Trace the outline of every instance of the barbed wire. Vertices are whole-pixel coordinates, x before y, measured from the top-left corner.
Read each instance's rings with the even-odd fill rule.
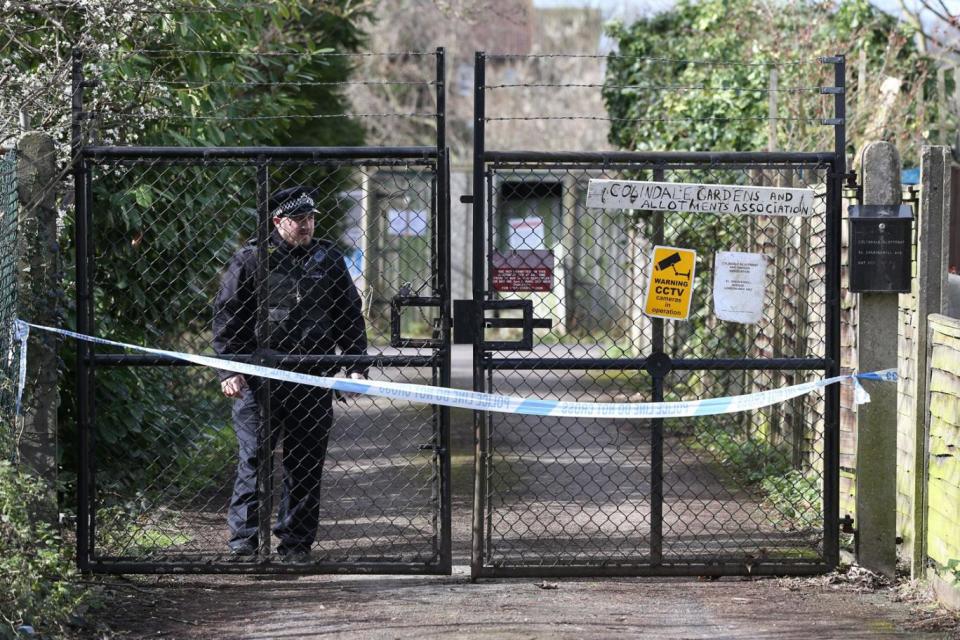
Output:
[[[500,84],[484,85],[484,89],[523,88],[527,87],[542,88],[596,88],[619,89],[638,89],[664,91],[700,90],[718,92],[744,92],[767,93],[820,93],[824,87],[789,87],[773,89],[767,88],[719,87],[704,85],[611,85],[600,83],[504,83]]]
[[[93,111],[87,113],[88,117],[94,117],[98,118],[104,114],[115,120],[185,120],[214,121],[255,121],[311,119],[360,118],[435,118],[439,115],[435,112],[421,113],[417,112],[407,113],[351,113],[253,116],[205,115],[148,114],[132,114],[109,111]],[[112,122],[110,120],[100,120],[101,124]]]
[[[185,55],[210,55],[244,57],[272,57],[293,56],[316,57],[391,57],[414,56],[437,56],[437,51],[370,52],[341,52],[325,50],[313,51],[236,51],[214,50],[183,50],[161,49],[138,49],[124,52],[125,56],[140,54],[145,54],[175,58],[179,58]]]
[[[220,6],[203,7],[190,3],[185,2],[178,4],[162,4],[161,6],[143,7],[139,0],[133,0],[127,3],[118,3],[114,10],[127,10],[132,12],[136,15],[170,15],[174,14],[197,15],[214,14],[253,10],[269,10],[276,7],[272,3],[244,1],[240,2],[228,2],[218,3]]]
[[[437,81],[379,81],[375,80],[335,81],[228,81],[174,80],[142,80],[134,79],[125,81],[133,84],[154,86],[173,85],[181,85],[186,87],[207,86],[226,86],[245,87],[268,86],[328,86],[351,85],[395,85],[399,86],[410,85],[437,86]]]
[[[550,59],[557,58],[580,59],[600,59],[607,60],[614,59],[633,60],[662,63],[692,64],[707,66],[745,66],[749,67],[762,66],[770,67],[789,66],[818,65],[825,64],[821,57],[813,60],[773,61],[763,61],[753,62],[729,60],[690,59],[640,56],[635,56],[620,54],[568,54],[558,53],[536,54],[490,54],[485,53],[484,57],[488,59],[499,59],[503,60],[518,59]]]
[[[271,4],[267,3],[245,2],[228,4],[220,7],[188,7],[185,5],[179,8],[148,8],[138,9],[139,13],[151,15],[161,15],[182,14],[186,15],[195,14],[211,14],[250,10],[268,10],[274,8]]]
[[[689,118],[625,118],[602,116],[580,115],[570,115],[568,116],[545,116],[487,117],[483,120],[487,122],[502,121],[541,121],[574,120],[624,122],[644,122],[667,123],[700,122],[723,121],[763,121],[768,122],[772,120],[782,121],[813,122],[821,123],[825,118],[801,117],[782,117],[756,116]]]

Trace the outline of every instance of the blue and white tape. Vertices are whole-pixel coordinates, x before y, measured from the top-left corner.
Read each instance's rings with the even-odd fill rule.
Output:
[[[15,416],[21,416],[22,400],[22,393],[26,383],[27,363],[27,349],[30,327],[28,323],[16,319],[13,329],[13,339],[20,342],[20,359],[19,364],[18,387],[16,398],[15,411]]]
[[[540,416],[587,418],[625,418],[630,419],[675,418],[714,415],[754,410],[795,398],[836,383],[859,378],[878,380],[896,380],[896,369],[860,374],[848,374],[751,394],[691,401],[640,403],[575,402],[516,397],[425,385],[367,380],[358,380],[317,376],[204,356],[132,345],[81,334],[67,330],[26,323],[17,319],[18,325],[25,325],[21,332],[34,328],[93,343],[169,357],[199,365],[251,376],[320,387],[345,392],[466,409]],[[21,351],[21,358],[25,358],[26,348]]]

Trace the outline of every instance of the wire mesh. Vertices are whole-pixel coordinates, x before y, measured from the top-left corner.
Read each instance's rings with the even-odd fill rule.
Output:
[[[18,200],[16,166],[16,152],[12,150],[0,155],[0,359],[0,419],[3,425],[0,437],[0,453],[6,458],[13,456],[16,394],[20,353],[19,342],[13,339],[13,322],[17,314],[18,270]]]
[[[114,340],[181,351],[239,357],[319,375],[362,371],[379,380],[437,384],[439,362],[436,349],[391,347],[391,299],[407,288],[426,296],[439,295],[437,240],[437,165],[435,159],[313,160],[176,160],[145,157],[125,160],[100,158],[92,163],[95,333]],[[258,567],[283,560],[316,570],[332,566],[419,567],[421,571],[441,565],[442,534],[439,522],[441,484],[439,411],[433,406],[355,396],[335,398],[325,390],[249,378],[239,400],[226,398],[220,384],[231,375],[203,368],[119,357],[98,348],[93,453],[95,463],[93,560],[100,563],[129,563],[157,572],[174,564],[191,568]],[[315,202],[316,216],[282,220],[261,251],[257,216],[275,211],[277,204],[258,200],[258,192],[270,194],[304,185]],[[438,308],[408,309],[399,323],[405,338],[436,338]],[[274,533],[267,542],[257,539],[268,503],[281,513],[269,515]],[[303,236],[286,240],[279,232],[290,224]],[[271,455],[265,460],[257,447],[269,437]],[[257,488],[272,485],[269,501]],[[98,274],[126,274],[112,280]]]
[[[827,165],[698,163],[606,165],[528,161],[487,164],[488,209],[486,259],[516,251],[549,251],[555,262],[550,290],[511,294],[497,289],[491,268],[485,280],[488,300],[530,299],[536,320],[549,320],[550,328],[537,328],[531,351],[490,352],[483,365],[489,392],[559,400],[639,402],[689,400],[737,395],[794,384],[823,376],[825,363],[798,370],[735,368],[729,359],[824,360],[826,323],[825,257]],[[709,417],[665,420],[590,420],[487,414],[483,480],[482,566],[499,574],[563,567],[654,572],[665,566],[790,566],[824,564],[824,399],[820,393],[761,410]],[[814,190],[813,214],[804,218],[594,209],[585,205],[589,179],[607,179],[806,188]],[[754,325],[718,320],[711,298],[717,251],[761,253],[768,256],[762,319]],[[654,244],[692,249],[697,252],[691,312],[687,321],[665,321],[646,316],[642,308]],[[670,371],[659,385],[641,362],[658,351],[675,361],[698,360],[702,365]],[[486,328],[484,340],[517,340],[519,328]],[[550,369],[537,364],[548,358],[565,362]]]

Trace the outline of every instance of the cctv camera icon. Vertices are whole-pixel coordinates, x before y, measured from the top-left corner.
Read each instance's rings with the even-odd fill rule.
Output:
[[[677,251],[661,260],[656,263],[656,267],[659,272],[669,268],[673,270],[674,274],[681,277],[690,277],[690,272],[684,273],[678,272],[675,265],[682,260],[681,256]]]

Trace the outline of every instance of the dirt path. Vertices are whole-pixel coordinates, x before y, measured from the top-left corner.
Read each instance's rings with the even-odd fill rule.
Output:
[[[97,637],[150,638],[487,638],[613,638],[637,636],[664,638],[960,638],[951,617],[926,622],[892,590],[876,590],[856,577],[698,581],[694,579],[530,579],[469,581],[472,466],[470,416],[454,414],[453,481],[453,577],[354,576],[262,577],[177,575],[107,579],[108,608],[90,614],[90,625],[102,627]],[[650,433],[619,421],[585,423],[510,417],[496,421],[492,554],[571,559],[580,553],[643,559],[649,549]],[[341,436],[333,443],[324,485],[327,498],[316,554],[384,553],[390,549],[415,557],[428,551],[422,543],[430,534],[430,459],[416,444],[429,441],[430,418],[417,409],[374,411],[373,400],[357,399],[341,410]],[[709,462],[674,436],[665,441],[665,554],[743,554],[759,543],[770,546],[777,531],[753,517],[761,511],[758,499],[728,485]],[[192,551],[214,555],[222,551],[224,531],[221,507],[190,516]],[[590,392],[581,380],[542,380],[541,385]],[[803,543],[785,540],[783,549]]]
[[[112,583],[117,602],[97,618],[114,630],[106,637],[179,639],[356,638],[598,638],[647,637],[662,639],[773,638],[784,640],[795,638],[960,638],[956,620],[939,613],[920,610],[897,597],[897,590],[864,590],[864,585],[842,579],[727,579],[711,582],[682,579],[610,579],[482,581],[472,585],[464,574],[438,578],[332,576],[285,579],[162,577]]]

